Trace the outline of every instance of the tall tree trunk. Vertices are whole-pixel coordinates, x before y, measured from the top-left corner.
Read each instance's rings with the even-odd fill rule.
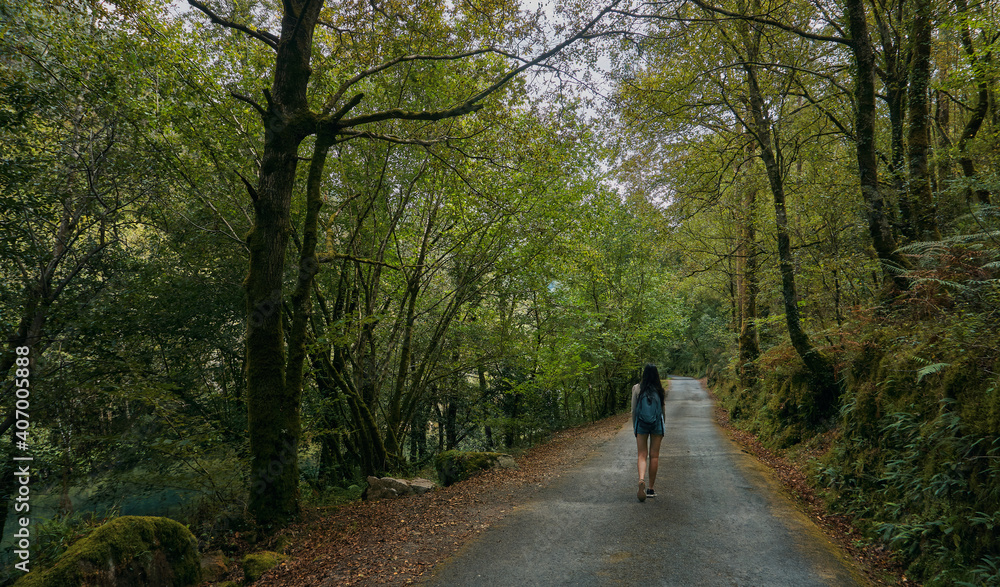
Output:
[[[246,366],[248,419],[251,460],[251,487],[248,511],[264,527],[283,525],[299,514],[297,450],[300,431],[300,390],[286,386],[285,340],[282,325],[282,296],[285,255],[290,231],[290,206],[298,158],[298,147],[303,139],[314,131],[315,124],[306,99],[314,27],[323,2],[315,0],[288,0],[284,11],[267,108],[264,113],[265,135],[256,189],[247,186],[253,200],[254,223],[248,237],[249,269],[244,284],[247,294]]]
[[[427,455],[427,435],[429,406],[428,402],[420,402],[415,411],[410,428],[411,448],[410,452],[411,458],[411,462],[419,462]]]
[[[932,191],[928,155],[930,144],[930,116],[928,90],[931,72],[930,67],[932,22],[930,0],[914,0],[916,9],[911,22],[911,58],[908,97],[908,127],[907,144],[909,160],[908,165],[908,191],[909,207],[913,212],[913,233],[918,240],[940,240]]]
[[[894,197],[898,203],[901,220],[899,227],[904,237],[912,239],[914,235],[911,230],[913,215],[906,193],[906,152],[904,136],[906,109],[906,92],[908,81],[908,70],[909,55],[904,46],[899,26],[893,26],[893,21],[898,24],[902,20],[904,0],[898,0],[889,12],[883,15],[876,11],[874,15],[877,23],[885,67],[883,74],[890,128],[890,148],[891,152],[890,169]],[[892,215],[892,207],[887,207],[887,214]]]
[[[971,182],[977,180],[975,166],[968,154],[968,145],[977,135],[986,117],[990,104],[990,86],[985,67],[991,60],[991,55],[989,51],[982,57],[978,56],[974,47],[970,30],[967,24],[963,23],[960,36],[963,48],[971,63],[977,90],[976,104],[957,144],[959,155],[959,163],[967,180]],[[977,200],[983,204],[990,204],[991,198],[989,191],[978,187],[975,191]],[[955,0],[956,7],[964,16],[967,12],[967,0]],[[966,189],[966,200],[972,200],[972,189]]]
[[[831,362],[813,346],[801,324],[794,272],[794,262],[791,249],[786,208],[783,175],[775,154],[778,147],[771,139],[771,125],[768,118],[758,80],[755,65],[759,60],[754,42],[747,42],[748,58],[744,68],[747,75],[750,111],[754,127],[749,130],[755,138],[760,151],[760,157],[764,163],[774,202],[777,242],[786,323],[792,346],[800,357],[809,373],[814,394],[815,412],[811,415],[815,420],[830,415],[837,399],[837,390]]]
[[[477,371],[480,395],[480,404],[483,410],[483,415],[484,423],[484,433],[486,448],[490,450],[493,448],[494,444],[492,432],[492,428],[488,423],[490,415],[489,410],[489,391],[486,376],[486,371],[481,359],[477,363]]]
[[[740,235],[737,256],[738,340],[738,376],[741,386],[745,389],[754,387],[757,382],[757,362],[760,352],[758,334],[756,326],[758,285],[757,270],[758,264],[755,219],[757,187],[752,181],[746,181],[742,186],[739,226]]]
[[[446,450],[454,450],[457,446],[457,426],[458,404],[454,397],[449,397],[447,401],[447,408],[445,421],[446,433]]]
[[[951,157],[944,156],[952,146],[950,135],[952,125],[950,99],[946,92],[934,90],[934,126],[937,130],[937,139],[935,145],[936,152],[943,155],[934,158],[934,169],[935,185],[933,189],[934,193],[940,193],[953,180]],[[947,71],[942,67],[942,79],[946,79]]]
[[[883,279],[891,279],[898,289],[908,288],[908,281],[897,270],[909,267],[909,263],[897,251],[897,245],[878,180],[877,157],[875,137],[876,125],[875,56],[869,34],[866,13],[863,0],[845,0],[851,40],[850,44],[856,65],[855,80],[855,132],[859,182],[870,236],[878,258],[882,262]]]

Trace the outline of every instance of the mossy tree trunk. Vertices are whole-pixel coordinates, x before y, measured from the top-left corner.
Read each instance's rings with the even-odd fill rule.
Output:
[[[801,323],[787,214],[783,171],[778,162],[779,148],[777,133],[773,131],[764,101],[758,78],[759,49],[760,35],[756,33],[744,34],[744,45],[746,60],[743,67],[746,74],[749,107],[751,122],[747,130],[753,135],[765,168],[773,198],[780,272],[782,284],[782,292],[787,328],[792,346],[803,361],[809,373],[815,398],[816,415],[822,417],[830,414],[836,402],[837,394],[832,366],[828,358],[814,347]]]
[[[893,191],[898,200],[899,211],[901,218],[900,227],[904,237],[913,238],[911,228],[913,215],[906,197],[905,130],[906,98],[909,70],[907,66],[909,59],[908,48],[902,38],[902,28],[899,24],[903,18],[904,1],[899,1],[886,11],[877,11],[873,14],[879,35],[884,66],[879,72],[882,77],[885,92],[890,131],[890,144],[891,156],[889,166]],[[887,213],[892,214],[891,208],[887,208]]]
[[[251,460],[251,489],[248,509],[257,521],[265,526],[282,525],[298,515],[298,445],[300,426],[299,388],[295,388],[296,380],[286,381],[286,354],[282,318],[284,261],[291,227],[290,208],[301,141],[315,131],[315,122],[307,102],[313,32],[322,2],[288,1],[281,23],[281,35],[277,42],[274,72],[266,109],[262,112],[265,128],[264,144],[256,187],[247,186],[253,200],[254,223],[248,237],[249,269],[244,283],[247,297],[246,366],[248,420]]]
[[[850,38],[846,42],[851,49],[855,63],[854,81],[856,154],[862,199],[864,203],[869,233],[876,253],[883,266],[883,279],[892,281],[897,287],[905,290],[909,282],[895,270],[899,268],[908,268],[910,264],[897,252],[897,242],[891,226],[888,209],[879,185],[876,133],[875,55],[869,32],[866,10],[863,0],[845,0],[845,5]]]
[[[750,179],[741,183],[741,200],[738,213],[739,239],[736,257],[736,281],[738,345],[738,361],[737,374],[741,386],[745,389],[753,388],[757,382],[757,363],[760,353],[759,340],[756,323],[757,315],[757,298],[759,291],[757,271],[758,265],[758,248],[756,240],[756,215],[757,185]]]
[[[990,105],[990,85],[986,71],[992,59],[992,55],[988,50],[983,56],[977,54],[970,29],[967,23],[963,23],[960,36],[963,49],[969,60],[976,85],[976,102],[971,115],[966,124],[957,145],[959,153],[959,163],[967,180],[974,181],[977,177],[974,163],[968,153],[968,145],[977,135],[987,115]],[[989,191],[980,187],[975,189],[976,200],[982,204],[990,204],[992,199]],[[968,14],[967,0],[955,0],[956,7],[963,16]],[[967,189],[966,194],[966,199],[972,201],[972,189]]]
[[[932,194],[928,155],[930,147],[930,118],[928,89],[931,72],[930,66],[932,25],[930,0],[915,0],[915,12],[911,21],[911,58],[908,95],[908,125],[907,144],[909,160],[908,169],[908,207],[912,212],[912,232],[918,240],[940,240]]]

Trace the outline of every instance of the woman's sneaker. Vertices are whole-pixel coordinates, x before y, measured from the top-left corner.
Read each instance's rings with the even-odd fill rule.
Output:
[[[644,502],[647,496],[647,493],[645,487],[644,481],[639,480],[638,485],[637,497],[640,502]]]
[[[651,487],[650,489],[646,489],[645,492],[647,498],[652,498],[656,497],[656,495],[655,491]]]

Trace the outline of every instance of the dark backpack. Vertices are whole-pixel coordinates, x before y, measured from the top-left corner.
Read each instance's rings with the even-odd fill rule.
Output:
[[[662,416],[662,406],[659,401],[658,395],[653,389],[647,389],[640,392],[638,400],[637,419],[646,424],[653,425],[657,425],[661,422]]]

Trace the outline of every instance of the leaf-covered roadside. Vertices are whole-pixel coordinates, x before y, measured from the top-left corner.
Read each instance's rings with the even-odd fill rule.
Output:
[[[274,541],[280,541],[282,535],[291,538],[290,560],[273,569],[254,585],[291,587],[296,586],[404,585],[414,583],[440,562],[560,475],[563,468],[585,457],[615,435],[625,423],[627,415],[621,414],[592,423],[564,430],[553,435],[550,441],[532,448],[516,458],[517,470],[491,470],[466,481],[422,495],[404,499],[358,502],[332,509],[305,511],[304,521],[285,529]]]

